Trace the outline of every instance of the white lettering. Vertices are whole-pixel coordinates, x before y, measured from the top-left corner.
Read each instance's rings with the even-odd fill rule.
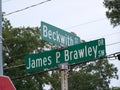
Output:
[[[82,58],[84,57],[84,49],[80,49],[79,51],[78,49],[79,55],[79,57]]]
[[[94,47],[93,45],[93,50],[95,58],[97,57],[97,45]]]
[[[69,61],[69,51],[67,50],[64,51],[65,59],[63,60],[68,61]]]
[[[32,60],[31,67],[34,68],[35,68],[35,60]]]
[[[51,65],[52,64],[51,57],[50,55],[48,58],[48,65]]]
[[[65,36],[61,35],[61,43],[64,44],[65,44]]]
[[[50,30],[49,29],[48,34],[49,39],[52,39],[52,31]]]
[[[56,52],[56,63],[60,63],[60,61],[58,60],[60,57],[60,52]]]
[[[57,33],[53,32],[53,40],[57,41],[56,40],[56,34]]]
[[[101,50],[101,55],[104,56],[105,54],[104,50]]]
[[[56,30],[57,31],[48,30],[50,29],[46,26],[48,25],[43,25],[43,33],[42,31],[43,37],[45,37],[49,39],[53,40],[59,43],[62,43],[63,45],[70,46],[76,44],[78,44],[78,38],[74,37],[70,35],[65,32],[66,33],[62,33]]]
[[[70,51],[70,60],[72,60],[72,57],[73,51]]]
[[[57,41],[60,42],[60,36],[58,32],[56,32],[57,34]]]
[[[85,55],[87,58],[87,46],[85,46]]]
[[[70,40],[69,35],[67,38],[68,46],[70,46]]]
[[[73,41],[72,37],[70,37],[70,46],[73,45],[74,45],[74,39]]]
[[[37,59],[36,60],[36,67],[38,67],[42,66],[42,60],[43,59],[39,58]]]
[[[74,52],[74,59],[78,59],[78,53],[76,49]]]
[[[29,65],[30,66],[26,67],[26,69],[30,69],[31,66],[31,62],[29,57],[28,62],[29,60]]]
[[[43,36],[46,37],[47,37],[47,30],[48,30],[47,26],[44,25],[43,28]]]
[[[98,41],[98,46],[100,46],[104,45],[104,41],[105,40],[101,39],[99,40]]]
[[[45,56],[43,59],[43,65],[46,66],[47,64],[47,58]]]
[[[92,54],[92,48],[90,47],[88,47],[88,55],[91,56]]]

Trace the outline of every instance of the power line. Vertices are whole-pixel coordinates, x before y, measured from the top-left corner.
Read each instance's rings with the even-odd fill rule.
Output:
[[[44,70],[40,72],[30,74],[26,74],[22,76],[19,76],[11,79],[20,79],[28,76],[32,76],[38,74],[45,72],[52,71],[53,70],[57,70],[59,68],[52,68],[54,69],[50,69]],[[110,58],[108,59],[115,57],[116,60],[117,55],[120,54],[120,52],[116,52],[116,53],[111,54],[104,56],[106,57],[100,57],[103,58]],[[6,70],[13,69],[14,68],[25,67],[25,64],[21,64],[21,65],[14,66],[5,68],[3,69]],[[116,43],[109,44],[106,46],[108,46],[120,43],[120,42],[116,42]]]
[[[12,0],[3,0],[3,4],[4,3],[11,1]]]
[[[6,70],[16,68],[25,66],[25,64],[20,64],[22,65],[19,65],[8,67],[3,70]]]
[[[47,2],[52,0],[47,0],[42,2],[41,2],[37,4],[26,7],[22,9],[18,10],[15,11],[4,15],[5,16],[7,16],[21,11],[34,7]],[[100,19],[95,20],[88,22],[84,23],[73,26],[67,28],[74,28],[79,26],[88,24],[100,21],[105,20],[107,18],[102,18]],[[52,69],[44,71],[42,71],[40,72],[27,75],[26,75],[19,77],[13,78],[16,79],[17,79],[25,77],[30,76],[44,72],[55,70],[58,68],[56,68],[54,69],[50,70]],[[14,66],[6,68],[5,69],[5,70],[15,68],[21,67],[25,66],[25,64],[21,64],[21,65]],[[107,46],[116,45],[114,44],[119,44],[120,42],[115,42],[117,43],[108,44]],[[14,57],[15,57],[15,56],[14,55]]]
[[[25,66],[25,64],[23,64],[19,65],[10,67],[4,68],[4,70],[8,70],[9,69],[21,67]],[[119,44],[120,42],[116,42],[114,43],[108,44],[105,46],[111,46],[112,45]],[[23,56],[27,54],[22,54],[23,55],[18,55],[20,56]],[[19,56],[17,55],[15,56],[10,56],[13,57]],[[111,55],[106,55],[108,56],[112,55],[110,54]],[[117,53],[118,53],[118,52],[117,51]]]
[[[119,44],[120,42],[116,42],[114,43],[108,44],[105,46],[111,46],[112,45]]]
[[[43,1],[39,3],[26,7],[22,9],[17,10],[4,15],[5,16],[6,16],[16,13],[26,10],[31,8],[45,3],[50,1],[52,0],[45,0],[47,1]]]
[[[2,2],[4,3],[10,1],[8,0],[3,0]]]
[[[84,25],[97,22],[105,20],[107,18],[101,18],[99,19],[98,19],[87,22],[76,25],[65,28],[65,29],[74,28]]]
[[[114,32],[116,33],[105,34],[94,37],[89,37],[89,39],[97,38],[101,37],[112,36],[110,35],[120,34],[120,32]],[[90,36],[91,36],[91,35],[90,34]]]
[[[50,69],[49,69],[38,72],[33,73],[29,74],[31,73],[24,75],[13,78],[11,79],[13,80],[20,79],[26,77],[35,75],[45,72],[56,70],[58,70],[58,67]]]
[[[100,36],[106,36],[110,35],[119,34],[120,32],[116,32],[114,33],[106,34]]]
[[[120,55],[120,52],[115,52],[117,53],[114,53],[107,55],[107,58],[111,59],[109,58],[114,58],[114,60],[118,58],[118,55]]]
[[[13,80],[20,79],[26,77],[35,75],[45,72],[56,70],[58,70],[58,67],[50,69],[48,69],[38,72],[37,72],[30,74],[31,73],[24,75],[13,78],[11,79]],[[105,56],[107,57],[101,57],[104,58],[111,58],[115,57],[116,58],[117,55],[120,54],[120,52],[118,52],[108,55]],[[79,63],[75,64],[74,65],[78,65],[78,64]],[[69,66],[73,66],[73,65],[69,65]],[[115,60],[116,59],[114,59],[114,60]]]

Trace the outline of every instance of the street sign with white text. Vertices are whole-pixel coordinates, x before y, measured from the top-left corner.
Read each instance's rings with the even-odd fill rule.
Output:
[[[106,54],[105,43],[105,39],[103,38],[101,39],[100,39],[92,41],[79,44],[78,45],[70,46],[68,48],[61,50],[56,50],[48,51],[36,54],[32,54],[25,57],[26,70],[27,72],[31,72],[39,70],[48,69],[56,67],[60,64],[64,63],[73,64],[74,64],[87,61],[94,60],[105,56]]]
[[[80,38],[74,34],[72,33],[67,32],[61,29],[47,23],[43,22],[41,22],[41,33],[40,31],[41,35],[41,38],[46,41],[59,45],[71,46],[76,44],[80,44]]]

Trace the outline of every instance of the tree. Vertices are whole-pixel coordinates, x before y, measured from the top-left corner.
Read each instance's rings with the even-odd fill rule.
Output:
[[[94,81],[95,78],[97,78],[93,75],[87,73],[81,72],[83,71],[79,72],[75,71],[71,73],[70,72],[69,79],[69,90],[95,90],[96,85],[95,87],[94,85],[96,84],[92,85]]]
[[[110,85],[110,81],[113,77],[114,78],[118,79],[117,71],[118,71],[116,67],[112,64],[109,63],[108,60],[104,59],[100,59],[102,60],[99,60],[87,62],[82,63],[75,65],[70,66],[70,69],[68,73],[68,89],[71,90],[110,90],[109,83]],[[61,77],[59,72],[58,71],[54,71],[51,76],[49,81],[50,81],[51,84],[54,89],[55,90],[60,90],[60,77]]]
[[[78,70],[73,72],[73,73],[73,78],[71,75],[72,81],[71,80],[70,78],[69,82],[72,82],[72,83],[71,86],[68,87],[73,87],[75,85],[76,85],[76,89],[78,87],[83,90],[84,87],[85,89],[86,90],[108,90],[110,89],[109,85],[110,83],[110,79],[112,78],[116,78],[116,79],[118,78],[117,73],[117,68],[113,66],[115,65],[109,63],[108,60],[104,59],[100,59],[102,60],[98,60],[89,62],[82,64],[80,64],[74,67],[75,68]],[[80,84],[79,86],[75,84],[74,85],[73,84],[73,79],[74,81],[75,79],[77,83],[81,83]],[[78,73],[76,74],[74,74],[74,73]]]
[[[49,82],[52,88],[52,90],[60,90],[61,88],[61,80],[60,76],[61,78],[60,73],[57,69],[57,71],[55,70],[53,71],[52,72],[52,73],[49,78]]]
[[[104,2],[103,2],[105,7],[109,10],[106,11],[106,15],[108,19],[110,19],[111,24],[115,27],[116,26],[120,25],[120,0],[104,0]]]
[[[50,46],[51,48],[55,48],[55,47],[39,39],[39,35],[40,33],[39,28],[35,28],[27,27],[28,28],[23,27],[17,28],[13,28],[8,20],[3,18],[3,42],[3,56],[4,64],[6,64],[6,67],[4,67],[4,74],[11,77],[13,81],[17,90],[42,90],[43,85],[46,83],[46,84],[50,84],[55,90],[60,90],[60,75],[59,71],[52,71],[52,74],[47,72],[45,72],[38,74],[31,75],[32,73],[26,73],[24,65],[21,67],[15,68],[17,67],[10,68],[11,66],[15,66],[19,65],[24,64],[24,57],[28,54],[32,53],[36,53],[40,52],[39,49],[39,47]],[[105,59],[101,59],[103,60],[98,60],[94,61],[81,63],[77,65],[70,66],[70,70],[68,74],[69,80],[68,78],[69,84],[69,90],[80,90],[78,89],[85,90],[109,90],[109,85],[111,77],[112,78],[117,78],[117,69],[113,64],[109,64],[107,60]],[[30,76],[27,76],[25,75],[29,75]],[[25,76],[27,77],[21,77],[24,76]]]
[[[2,30],[9,30],[13,27],[12,26],[9,20],[6,19],[8,18],[4,18],[5,11],[4,13],[3,11],[2,18]]]
[[[30,76],[28,77],[18,78],[17,80],[14,78],[19,77],[29,74],[28,75],[31,73],[26,73],[25,68],[24,66],[16,68],[9,68],[13,66],[24,65],[24,57],[29,54],[32,53],[37,52],[35,53],[39,52],[38,47],[42,47],[44,46],[44,42],[39,39],[39,28],[32,28],[28,27],[26,28],[22,27],[24,28],[14,28],[3,30],[3,39],[4,37],[3,45],[4,49],[3,53],[4,63],[7,64],[7,65],[4,70],[4,74],[11,77],[17,89],[18,90],[28,90],[26,89],[33,90],[42,90],[42,84],[46,82],[45,78],[42,78],[48,75],[46,74],[48,73],[44,73],[37,75]]]
[[[70,73],[71,79],[70,77],[69,83],[72,82],[72,85],[71,83],[69,87],[70,87],[71,90],[72,90],[71,87],[73,87],[74,86],[75,89],[74,90],[77,90],[78,87],[83,90],[83,89],[88,90],[108,90],[110,89],[109,85],[110,83],[110,79],[113,78],[118,78],[117,74],[117,70],[116,66],[115,68],[113,64],[109,64],[107,60],[101,60],[103,59],[94,61],[81,64],[78,65],[73,68],[76,68],[77,70],[73,72],[73,75],[72,77]],[[74,84],[73,83],[73,80],[76,80],[77,84],[81,84],[79,85]],[[75,87],[74,85],[75,85],[77,86]]]
[[[26,77],[21,77],[24,76],[32,74],[30,73],[26,73],[24,63],[24,58],[27,54],[34,53],[34,52],[37,53],[39,52],[39,48],[37,47],[44,47],[45,45],[44,41],[40,40],[39,37],[40,39],[39,34],[40,36],[39,28],[34,28],[26,27],[28,28],[23,27],[17,28],[13,28],[10,23],[10,21],[5,18],[2,18],[3,22],[3,40],[3,60],[6,65],[4,68],[4,75],[5,75],[9,76],[12,80],[17,90],[43,90],[43,84],[48,82],[46,78],[47,78],[49,74],[47,73],[42,73],[33,75]],[[12,67],[14,66],[18,66],[21,65],[23,66],[17,67]]]
[[[120,90],[120,87],[112,87],[112,90]]]

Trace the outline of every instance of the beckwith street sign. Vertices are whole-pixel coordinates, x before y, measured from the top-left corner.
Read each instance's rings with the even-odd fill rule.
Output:
[[[74,64],[86,61],[94,60],[105,56],[106,54],[105,43],[105,39],[103,38],[101,39],[100,39],[84,43],[78,44],[79,45],[69,46],[68,48],[61,50],[56,50],[48,51],[36,54],[32,54],[25,57],[26,71],[29,72],[40,70],[53,68],[58,66],[58,65],[63,63]]]
[[[41,38],[46,41],[59,45],[71,46],[76,44],[80,44],[80,38],[74,34],[72,33],[67,32],[61,29],[47,23],[43,22],[41,22],[41,33],[40,31],[41,35]]]

